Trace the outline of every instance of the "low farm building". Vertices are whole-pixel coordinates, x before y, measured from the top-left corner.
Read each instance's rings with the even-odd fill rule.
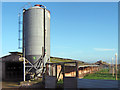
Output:
[[[7,80],[7,81],[11,80],[10,81],[14,80],[21,81],[23,80],[23,62],[21,61],[19,61],[20,56],[21,58],[22,53],[18,52],[10,52],[10,55],[5,56],[1,58],[0,58],[2,65],[2,80]],[[95,72],[99,70],[99,65],[79,65],[78,68],[78,77],[81,78],[85,75],[89,73],[91,73]],[[65,66],[65,76],[69,77],[73,77],[76,76],[76,68],[73,66]],[[61,71],[61,65],[57,65],[57,78],[59,75],[59,80],[64,78],[63,77],[62,73],[60,73]],[[54,68],[52,68],[52,73],[55,74]]]
[[[78,78],[82,78],[87,74],[96,72],[100,70],[99,65],[81,65],[83,66],[78,66],[77,70],[78,74]],[[73,64],[73,66],[71,65],[69,65],[67,66],[64,67],[65,72],[64,70],[65,74],[65,77],[76,77],[76,68]],[[63,76],[62,65],[59,65],[58,63],[57,68],[57,76],[58,80],[63,79]],[[55,69],[55,65],[50,65],[52,66],[51,69],[50,66],[47,66],[47,75],[54,76],[55,76],[55,72],[56,74]],[[50,68],[51,72],[50,73],[52,74],[49,74],[49,68]]]

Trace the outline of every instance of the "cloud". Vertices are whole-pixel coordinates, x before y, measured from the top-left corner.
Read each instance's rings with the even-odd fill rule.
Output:
[[[95,51],[115,51],[114,47],[113,49],[103,48],[102,48],[94,48]]]

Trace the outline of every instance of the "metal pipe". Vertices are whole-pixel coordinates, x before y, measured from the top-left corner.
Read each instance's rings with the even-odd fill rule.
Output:
[[[43,61],[43,76],[42,79],[44,83],[44,77],[45,71],[44,73],[45,65],[45,7],[44,9],[44,48]]]
[[[24,82],[25,80],[25,47],[24,50],[24,63],[23,61],[24,67]]]
[[[23,65],[23,70],[24,74],[23,72],[24,76],[24,82],[25,80],[25,50],[24,39],[24,18],[23,20],[23,33],[22,38],[23,36],[23,41],[22,46],[23,44],[22,50],[24,58]],[[23,9],[23,19],[24,17],[24,15],[25,9]]]
[[[45,44],[45,7],[44,10],[44,58],[45,56],[45,47],[46,49]]]

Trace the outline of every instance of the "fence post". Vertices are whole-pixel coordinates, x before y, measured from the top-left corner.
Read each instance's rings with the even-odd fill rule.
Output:
[[[117,79],[117,53],[115,54],[116,64],[116,81]]]

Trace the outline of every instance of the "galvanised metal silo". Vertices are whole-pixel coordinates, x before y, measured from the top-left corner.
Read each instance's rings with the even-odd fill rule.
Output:
[[[25,53],[25,58],[33,64],[42,57],[43,57],[43,59],[44,65],[50,58],[50,14],[49,10],[47,10],[44,6],[40,5],[37,4],[37,5],[26,10],[25,8],[23,11],[23,53]]]

